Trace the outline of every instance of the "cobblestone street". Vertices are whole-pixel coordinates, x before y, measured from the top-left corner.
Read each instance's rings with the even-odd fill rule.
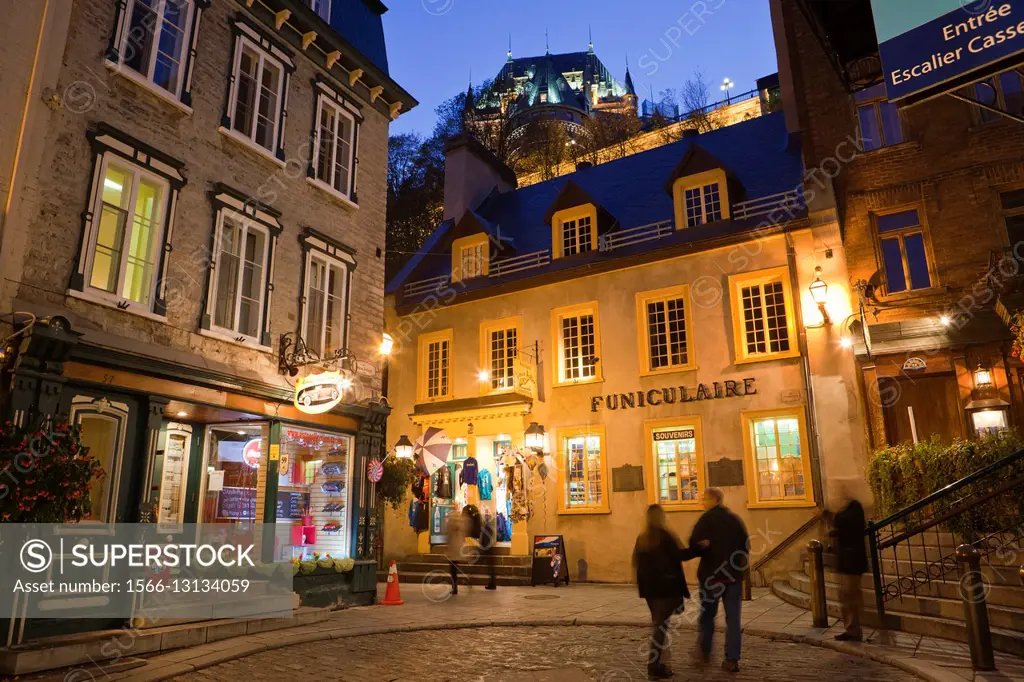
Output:
[[[373,635],[305,644],[254,655],[174,679],[183,682],[221,682],[228,680],[259,682],[311,676],[318,680],[356,681],[411,680],[438,682],[449,680],[527,680],[536,679],[624,681],[646,679],[647,630],[637,627],[550,626],[546,627],[496,627]],[[730,675],[720,670],[717,656],[714,666],[702,671],[691,669],[689,657],[694,635],[692,630],[675,631],[674,669],[678,680],[822,680],[827,676],[830,682],[861,680],[915,680],[913,676],[887,665],[822,648],[746,636],[740,675]]]

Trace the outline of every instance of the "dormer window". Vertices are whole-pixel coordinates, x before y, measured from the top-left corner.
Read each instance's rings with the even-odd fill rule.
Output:
[[[463,281],[485,276],[489,273],[489,237],[483,233],[457,239],[452,244],[452,281]]]
[[[730,219],[731,214],[730,190],[742,190],[733,178],[729,176],[720,162],[697,145],[693,145],[668,180],[666,188],[672,195],[674,204],[676,229],[694,228]]]
[[[593,204],[557,211],[552,217],[552,241],[554,258],[569,257],[597,250],[598,246],[597,223],[597,210]]]
[[[564,256],[568,256],[591,251],[592,221],[590,216],[583,216],[562,222],[562,252]]]
[[[687,227],[693,227],[722,220],[721,189],[718,182],[708,184],[685,189],[685,200],[686,222]]]
[[[331,7],[331,0],[308,0],[309,3],[312,10],[320,16],[324,21],[328,22],[330,21]]]

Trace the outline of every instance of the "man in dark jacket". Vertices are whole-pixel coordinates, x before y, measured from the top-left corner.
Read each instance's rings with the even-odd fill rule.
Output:
[[[742,520],[723,505],[724,495],[719,488],[707,488],[703,500],[706,511],[694,526],[688,546],[699,553],[698,582],[701,604],[699,645],[702,665],[710,661],[715,620],[719,600],[723,602],[726,618],[726,643],[723,669],[729,672],[738,672],[741,647],[741,627],[742,579],[749,565],[749,538]]]
[[[836,539],[837,560],[836,569],[840,576],[840,598],[845,631],[834,638],[840,641],[862,641],[861,615],[863,607],[863,594],[861,590],[862,575],[868,571],[868,562],[865,544],[865,531],[866,523],[864,510],[860,502],[852,498],[848,486],[842,485],[839,491],[839,496],[842,506],[841,510],[832,516],[832,529],[829,534]]]

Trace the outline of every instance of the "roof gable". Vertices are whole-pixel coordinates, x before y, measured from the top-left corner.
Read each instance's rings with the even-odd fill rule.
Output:
[[[720,170],[724,171],[731,184],[741,187],[732,170],[698,143],[694,142],[689,147],[670,175],[664,187],[666,192],[672,196],[673,186],[678,179],[711,170]]]
[[[550,223],[555,213],[559,211],[589,204],[593,204],[595,207],[600,208],[599,203],[587,192],[571,179],[568,179],[562,189],[549,207],[543,218],[544,223]]]

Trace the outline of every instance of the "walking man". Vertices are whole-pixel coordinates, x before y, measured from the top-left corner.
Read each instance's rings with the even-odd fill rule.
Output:
[[[842,483],[837,490],[842,510],[832,516],[833,529],[828,533],[836,539],[837,559],[836,569],[840,576],[840,598],[845,631],[834,638],[840,641],[862,641],[863,635],[861,624],[861,617],[863,606],[863,594],[861,590],[861,579],[868,569],[867,551],[865,545],[865,531],[866,523],[864,510],[860,502],[853,498],[848,485]]]
[[[741,649],[741,628],[742,578],[749,565],[749,537],[742,520],[723,505],[724,495],[720,488],[707,488],[703,498],[705,512],[694,526],[689,543],[690,550],[696,549],[701,558],[698,568],[698,584],[701,607],[699,636],[700,664],[705,665],[710,662],[715,621],[720,600],[724,605],[726,624],[725,658],[722,668],[728,672],[738,672]]]

